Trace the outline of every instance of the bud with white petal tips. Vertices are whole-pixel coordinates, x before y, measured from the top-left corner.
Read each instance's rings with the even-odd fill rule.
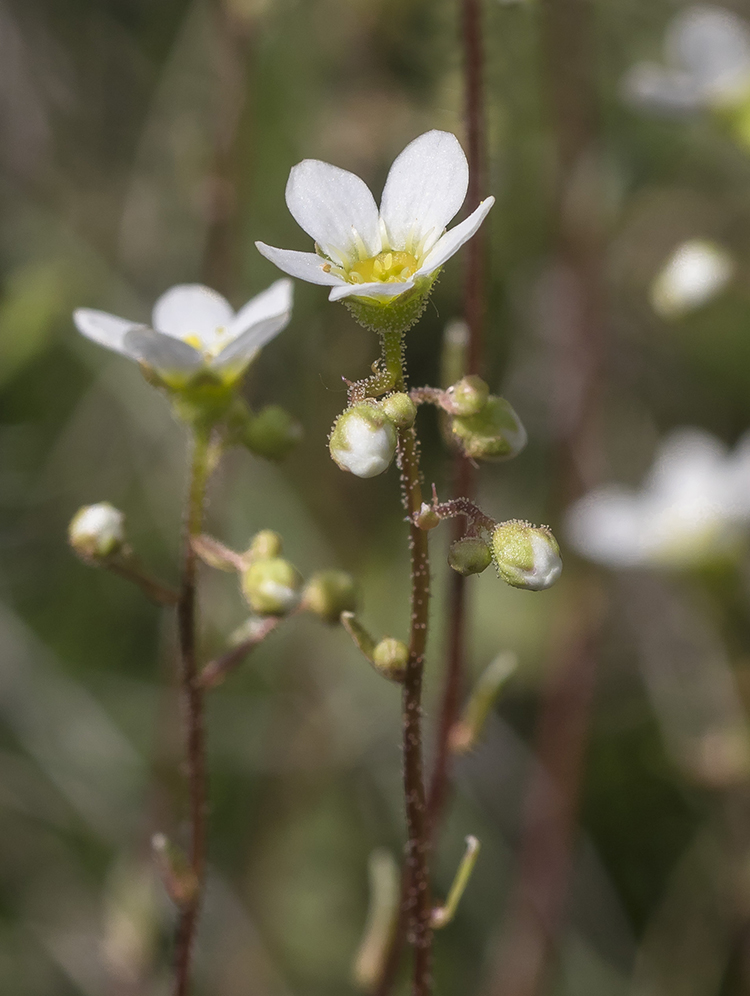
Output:
[[[514,409],[505,399],[492,395],[478,414],[466,417],[457,416],[452,419],[451,428],[453,436],[459,443],[464,453],[473,459],[498,460],[510,459],[522,451],[527,441],[527,433]]]
[[[285,616],[298,606],[303,579],[294,566],[282,557],[255,560],[242,575],[242,591],[252,610],[259,615]]]
[[[384,472],[392,462],[396,452],[397,434],[394,425],[376,402],[364,401],[354,405],[339,416],[334,426],[329,442],[330,455],[340,468],[362,478],[374,477]]]
[[[125,541],[125,516],[122,512],[107,502],[82,507],[71,520],[69,527],[69,542],[77,554],[85,560],[99,560],[113,555],[121,549]]]
[[[535,526],[522,520],[511,520],[497,525],[492,537],[492,554],[499,576],[511,586],[536,591],[547,589],[558,579],[562,570],[562,563],[559,547],[550,529],[545,526]]]

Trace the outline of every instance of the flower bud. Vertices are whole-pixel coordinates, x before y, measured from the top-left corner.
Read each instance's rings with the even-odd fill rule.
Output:
[[[562,570],[562,562],[558,544],[549,528],[545,526],[536,527],[522,520],[511,520],[498,525],[492,536],[492,554],[499,576],[510,585],[530,590],[543,590],[549,587],[557,580]]]
[[[299,422],[282,408],[276,405],[271,405],[264,408],[256,415],[249,418],[244,430],[243,440],[245,444],[253,453],[270,460],[280,460],[287,456],[302,437],[302,428]]]
[[[305,587],[302,596],[302,607],[318,616],[324,621],[331,624],[338,624],[342,612],[353,612],[356,607],[356,591],[354,581],[348,573],[340,570],[332,569],[315,573]]]
[[[392,461],[396,451],[396,430],[393,424],[377,404],[370,402],[361,402],[348,409],[338,417],[329,441],[329,447],[332,458],[342,470],[348,471],[362,478],[369,478],[384,472]]]
[[[440,522],[440,518],[433,506],[425,502],[422,502],[420,509],[414,516],[414,522],[422,530],[427,531],[436,528]]]
[[[293,565],[281,558],[274,557],[267,559],[259,559],[250,564],[242,576],[242,591],[253,611],[260,615],[270,615],[283,616],[295,609],[299,601],[299,593],[302,586],[302,577]]]
[[[487,384],[479,377],[475,375],[467,375],[446,390],[446,408],[451,414],[464,417],[478,415],[483,409],[489,398],[489,389]]]
[[[255,534],[248,549],[244,555],[248,561],[268,559],[276,558],[280,556],[282,549],[282,540],[279,534],[272,530],[268,529],[264,529]]]
[[[448,562],[451,568],[461,575],[466,576],[483,572],[490,564],[492,560],[492,555],[488,544],[479,537],[472,537],[466,536],[452,543],[448,555]]]
[[[491,395],[479,414],[467,417],[457,416],[452,419],[452,432],[467,456],[477,459],[492,460],[504,460],[515,456],[525,447],[527,440],[527,434],[512,406],[505,399]]]
[[[401,641],[392,637],[385,637],[374,647],[372,658],[374,664],[377,669],[387,675],[397,674],[405,669],[409,658],[409,652],[407,646]]]
[[[69,542],[79,556],[85,559],[102,559],[117,553],[121,548],[125,540],[124,522],[125,518],[123,513],[107,502],[82,507],[71,520],[69,527]]]
[[[396,392],[382,399],[380,403],[380,408],[395,426],[399,429],[408,429],[413,425],[416,418],[417,410],[409,395],[403,392]]]

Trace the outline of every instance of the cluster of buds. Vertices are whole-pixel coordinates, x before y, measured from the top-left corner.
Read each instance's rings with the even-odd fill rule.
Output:
[[[311,612],[327,623],[337,623],[343,611],[353,611],[356,604],[356,590],[352,577],[341,570],[325,570],[315,573],[306,584],[294,565],[282,556],[282,541],[280,536],[272,530],[262,530],[254,536],[247,550],[242,553],[235,552],[212,538],[204,535],[193,539],[193,548],[203,561],[216,569],[235,572],[239,575],[241,591],[254,615],[264,617],[284,617],[297,610]]]
[[[470,375],[464,377],[439,395],[438,403],[450,416],[450,431],[452,439],[469,458],[493,461],[509,459],[519,454],[527,443],[527,434],[518,416],[510,404],[505,399],[489,393],[488,385],[478,376]]]
[[[362,478],[374,477],[386,471],[394,459],[397,446],[398,430],[411,428],[416,416],[416,407],[407,393],[395,392],[379,400],[368,399],[354,403],[337,418],[329,439],[329,449],[333,460],[342,469]]]

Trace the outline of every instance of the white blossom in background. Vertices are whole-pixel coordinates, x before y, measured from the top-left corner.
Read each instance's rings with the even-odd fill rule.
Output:
[[[338,301],[352,296],[384,302],[398,297],[424,281],[430,281],[449,258],[476,233],[494,202],[493,196],[482,201],[469,217],[446,233],[446,226],[461,208],[468,190],[468,163],[457,138],[449,133],[433,130],[412,141],[394,161],[386,181],[379,210],[366,183],[350,172],[319,160],[305,160],[292,168],[286,188],[286,202],[294,219],[315,242],[316,253],[275,248],[256,241],[259,251],[284,272],[312,283],[331,286],[329,300]]]
[[[154,305],[151,327],[100,311],[82,308],[74,311],[74,320],[81,333],[98,344],[144,364],[157,373],[166,384],[175,389],[186,386],[199,375],[209,372],[226,384],[238,379],[259,350],[285,328],[291,317],[293,287],[289,279],[281,279],[252,299],[236,313],[223,296],[205,286],[194,284],[175,286],[162,295]]]
[[[678,115],[708,108],[716,109],[737,106],[750,97],[750,25],[731,11],[713,5],[694,5],[686,8],[672,19],[665,34],[663,63],[641,62],[631,68],[621,82],[624,100],[640,108],[667,115]]]
[[[687,567],[734,554],[741,546],[750,526],[750,433],[746,434],[732,451],[709,433],[698,429],[679,429],[668,435],[657,452],[653,466],[641,489],[635,490],[613,485],[596,489],[572,505],[567,511],[564,530],[568,542],[583,557],[610,567],[660,566]]]
[[[109,556],[121,548],[125,540],[125,518],[124,513],[107,502],[102,502],[80,508],[69,524],[69,541],[79,555],[90,558],[101,558]]]
[[[732,278],[735,270],[734,261],[727,251],[709,241],[694,239],[683,243],[674,251],[651,286],[650,297],[652,305],[656,312],[667,318],[673,318],[699,307],[718,294]]]

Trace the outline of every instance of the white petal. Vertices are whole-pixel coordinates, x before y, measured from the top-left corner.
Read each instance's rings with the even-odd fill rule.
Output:
[[[701,107],[704,99],[699,86],[690,74],[683,71],[667,68],[656,63],[645,62],[634,65],[624,76],[620,85],[620,90],[623,100],[632,106],[655,114],[669,116],[683,116]]]
[[[192,374],[204,366],[203,357],[195,348],[180,340],[145,327],[141,327],[128,331],[125,337],[125,348],[131,357],[145,363],[160,373]]]
[[[331,290],[329,297],[329,301],[337,301],[352,296],[388,299],[399,295],[411,289],[414,285],[414,278],[398,283],[375,282],[360,284],[345,283]]]
[[[647,557],[644,542],[648,516],[639,497],[633,492],[609,485],[589,493],[570,507],[566,512],[564,530],[569,544],[582,556],[592,561],[615,567],[628,567],[643,563]]]
[[[315,284],[333,286],[342,282],[341,278],[323,270],[326,261],[315,253],[303,252],[272,247],[258,240],[255,244],[261,254],[289,275]]]
[[[442,237],[423,261],[415,277],[422,276],[433,272],[440,267],[464,245],[478,230],[495,201],[495,197],[491,196],[482,201],[471,215],[444,235]]]
[[[98,344],[127,356],[123,341],[125,335],[129,330],[138,327],[137,323],[98,310],[79,308],[73,314],[74,321],[79,331],[85,336]]]
[[[227,332],[232,340],[255,325],[268,319],[285,315],[287,322],[292,309],[293,285],[291,280],[285,278],[275,282],[268,288],[247,302],[236,314],[228,327]]]
[[[462,148],[456,137],[450,133],[433,130],[412,141],[395,160],[390,170],[382,196],[381,215],[385,223],[392,249],[412,251],[429,251],[464,202],[468,186],[468,164]]]
[[[188,284],[174,286],[158,299],[153,310],[153,328],[160,332],[181,339],[191,335],[196,336],[202,341],[211,342],[218,328],[225,328],[230,324],[234,316],[233,310],[224,297],[207,287],[197,284]]]
[[[750,82],[750,34],[746,23],[730,11],[705,5],[696,5],[685,9],[672,20],[665,41],[665,54],[670,62],[687,70],[709,99],[738,97]]]
[[[249,363],[255,353],[271,340],[285,328],[291,317],[291,310],[280,315],[276,315],[256,323],[236,338],[223,350],[217,356],[210,365],[213,370],[227,370],[236,366],[239,371]]]
[[[371,192],[363,180],[350,172],[317,160],[305,160],[291,169],[286,189],[286,201],[292,215],[305,232],[313,238],[329,256],[339,262],[374,256],[381,250],[378,210]]]

